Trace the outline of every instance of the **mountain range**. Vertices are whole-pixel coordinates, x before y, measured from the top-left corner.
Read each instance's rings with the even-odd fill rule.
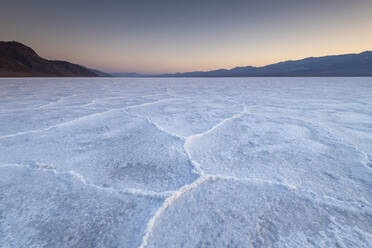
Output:
[[[342,77],[347,76],[372,76],[372,51],[367,51],[357,54],[351,54],[316,57],[311,57],[299,60],[293,60],[281,62],[260,67],[247,66],[245,67],[236,67],[232,69],[223,69],[208,71],[199,71],[171,74],[153,75],[151,76],[174,77],[293,77],[297,76],[300,77],[323,76],[338,76]]]
[[[13,41],[9,42],[0,42],[0,77],[28,77],[26,76],[39,77],[45,76],[56,77],[60,76],[63,77],[310,77],[317,76],[322,77],[335,76],[339,77],[356,76],[372,76],[372,51],[367,51],[357,54],[353,54],[335,55],[319,57],[311,57],[299,60],[291,60],[259,67],[250,66],[238,67],[231,69],[221,69],[209,71],[198,71],[168,74],[151,74],[129,73],[108,73],[64,61],[52,60],[48,60],[41,57],[32,49],[18,42]]]
[[[0,41],[0,77],[95,77],[98,75],[91,70],[80,65],[70,63],[65,61],[53,60],[48,60],[41,57],[31,48],[15,41],[6,42]]]

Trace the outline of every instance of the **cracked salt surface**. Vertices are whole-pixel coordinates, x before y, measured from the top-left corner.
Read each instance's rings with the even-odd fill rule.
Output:
[[[372,247],[372,175],[371,169],[372,147],[372,78],[282,78],[136,79],[109,78],[101,79],[0,79],[0,92],[6,92],[0,100],[0,247]]]

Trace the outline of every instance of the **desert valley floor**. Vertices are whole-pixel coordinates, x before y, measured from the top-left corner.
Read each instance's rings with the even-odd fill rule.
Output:
[[[372,247],[372,78],[57,78],[2,78],[0,82],[0,248],[77,247],[297,247]]]

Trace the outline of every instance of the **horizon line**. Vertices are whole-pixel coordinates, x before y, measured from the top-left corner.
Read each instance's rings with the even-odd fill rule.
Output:
[[[219,68],[208,70],[202,70],[186,71],[180,72],[182,71],[175,72],[151,73],[129,72],[108,72],[104,70],[98,69],[101,71],[105,73],[112,74],[136,74],[146,76],[166,75],[169,74],[177,74],[203,72],[207,72],[221,70],[231,70],[237,68],[251,67],[256,68],[266,67],[267,66],[282,63],[294,61],[303,60],[313,58],[329,57],[334,56],[350,55],[354,55],[361,54],[367,52],[372,52],[372,48],[371,50],[364,50],[360,52],[354,52],[338,54],[334,54],[320,55],[304,57],[297,59],[290,59],[282,60],[275,62],[259,66],[247,65],[236,66],[228,68]]]

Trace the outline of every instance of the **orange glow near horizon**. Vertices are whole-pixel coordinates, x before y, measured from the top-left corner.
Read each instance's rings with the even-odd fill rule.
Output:
[[[294,1],[284,0],[282,6],[274,1],[265,1],[266,5],[253,0],[240,11],[238,5],[226,10],[223,0],[215,9],[208,7],[198,6],[198,2],[192,3],[196,6],[170,6],[168,12],[161,16],[163,10],[153,4],[144,17],[135,7],[125,16],[108,7],[107,12],[99,12],[100,2],[95,0],[92,8],[80,18],[78,10],[74,15],[68,12],[59,13],[54,19],[43,12],[30,17],[30,27],[21,20],[0,23],[0,40],[16,40],[30,46],[41,56],[51,59],[65,60],[107,72],[170,73],[192,71],[203,71],[224,68],[228,69],[239,66],[261,66],[282,61],[300,59],[312,56],[316,57],[320,56],[362,52],[368,50],[372,50],[372,2],[363,0],[349,1],[342,0],[316,1],[310,3],[305,1],[295,5]],[[178,15],[172,12],[186,10]],[[244,15],[248,11],[251,15]],[[200,13],[195,11],[201,8]]]

